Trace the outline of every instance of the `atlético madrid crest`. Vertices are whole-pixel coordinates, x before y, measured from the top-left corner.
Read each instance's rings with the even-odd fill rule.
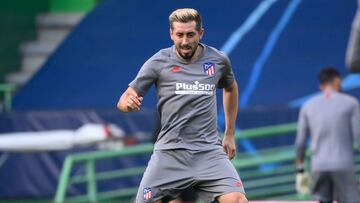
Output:
[[[153,194],[151,190],[151,188],[145,187],[143,190],[143,198],[144,200],[148,200],[152,198]]]
[[[209,76],[211,76],[215,74],[215,64],[210,62],[206,62],[208,63],[204,63],[203,66],[204,72]]]

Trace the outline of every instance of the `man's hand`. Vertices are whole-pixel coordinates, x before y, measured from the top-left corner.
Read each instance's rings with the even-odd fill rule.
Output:
[[[304,160],[301,158],[296,158],[295,162],[296,168],[296,181],[295,185],[297,193],[299,194],[306,195],[310,194],[311,181],[312,181],[310,176],[308,172],[305,171]]]
[[[234,134],[225,134],[223,140],[223,144],[222,142],[224,150],[228,156],[230,160],[234,158],[236,154],[236,149],[235,138]]]
[[[127,93],[125,101],[125,105],[128,111],[139,110],[140,110],[141,103],[143,99],[143,98],[138,96],[135,94],[131,93]]]
[[[136,110],[140,110],[141,103],[143,99],[143,97],[139,96],[135,90],[131,87],[127,87],[129,88],[123,93],[118,102],[117,107],[120,111],[126,112],[130,112]]]
[[[305,172],[298,172],[296,175],[296,190],[298,194],[306,195],[310,194],[311,181],[311,177],[310,177],[309,173]]]

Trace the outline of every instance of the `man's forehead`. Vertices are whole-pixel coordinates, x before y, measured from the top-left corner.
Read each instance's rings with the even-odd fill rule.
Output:
[[[195,32],[196,30],[196,23],[195,21],[191,21],[189,22],[184,23],[182,22],[174,22],[173,25],[173,31],[178,32]]]

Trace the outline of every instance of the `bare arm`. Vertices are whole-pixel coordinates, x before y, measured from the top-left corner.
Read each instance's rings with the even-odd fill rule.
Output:
[[[223,142],[223,146],[225,151],[230,159],[231,159],[235,156],[236,152],[235,134],[235,130],[236,120],[238,108],[238,88],[237,83],[235,80],[232,85],[230,87],[224,88],[223,95],[223,103],[225,118],[226,125],[225,130]]]
[[[117,107],[120,111],[125,112],[130,112],[136,110],[140,110],[141,103],[143,99],[143,97],[139,96],[137,92],[132,87],[128,87],[127,89],[122,95],[119,100],[117,104]]]

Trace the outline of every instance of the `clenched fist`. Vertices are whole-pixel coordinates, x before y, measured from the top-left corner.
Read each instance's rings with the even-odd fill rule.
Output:
[[[131,87],[128,87],[128,88],[123,94],[120,98],[118,102],[117,107],[120,111],[125,112],[130,112],[136,110],[140,110],[141,102],[142,104],[143,97],[139,96],[135,90]]]

